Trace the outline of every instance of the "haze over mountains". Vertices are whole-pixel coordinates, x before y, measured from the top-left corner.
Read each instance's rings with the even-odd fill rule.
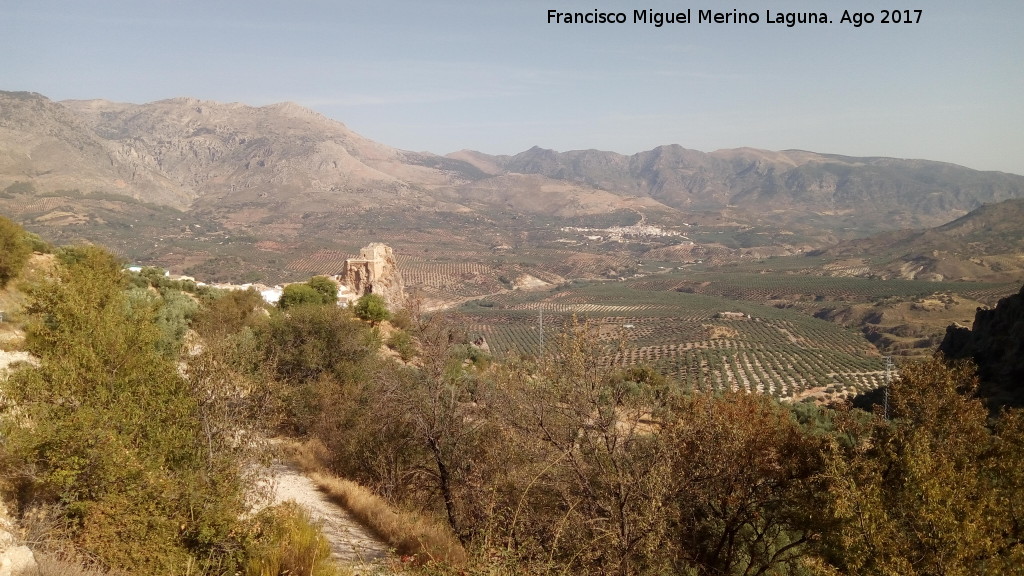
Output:
[[[179,98],[139,105],[98,100],[55,102],[35,93],[1,92],[0,97],[0,191],[0,209],[34,229],[64,238],[105,239],[131,258],[153,258],[174,250],[169,246],[144,249],[130,239],[142,229],[158,238],[221,239],[246,233],[272,251],[303,245],[309,235],[330,235],[346,229],[407,230],[412,226],[454,228],[446,219],[474,222],[495,232],[492,238],[472,238],[486,245],[510,244],[521,231],[504,229],[506,222],[522,216],[560,219],[582,225],[591,217],[640,213],[654,224],[713,223],[733,225],[751,231],[743,242],[749,246],[784,244],[797,251],[880,232],[942,225],[987,204],[1024,197],[1024,176],[995,172],[981,172],[946,163],[888,158],[857,158],[795,150],[777,152],[744,148],[703,153],[673,144],[632,155],[592,150],[557,152],[536,147],[513,156],[494,156],[470,150],[444,155],[399,150],[365,139],[340,123],[298,105],[286,103],[260,107]],[[132,230],[118,239],[109,237],[118,226]]]

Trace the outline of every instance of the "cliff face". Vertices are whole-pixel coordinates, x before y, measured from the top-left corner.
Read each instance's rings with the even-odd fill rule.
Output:
[[[972,329],[955,326],[949,326],[939,349],[949,359],[972,358],[978,366],[982,382],[980,394],[990,398],[994,405],[1024,406],[1024,286],[1018,294],[1001,299],[993,310],[978,309]]]

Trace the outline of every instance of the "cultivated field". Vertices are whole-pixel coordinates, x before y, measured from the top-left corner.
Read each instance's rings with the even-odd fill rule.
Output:
[[[535,354],[540,350],[539,311],[543,308],[547,343],[572,314],[587,320],[604,346],[604,362],[617,365],[648,364],[690,386],[705,389],[746,389],[789,399],[816,393],[842,397],[873,389],[884,383],[884,361],[877,349],[858,332],[791,310],[711,296],[673,292],[637,292],[624,282],[580,284],[551,293],[529,295],[515,294],[472,302],[459,309],[473,332],[484,337],[495,355]]]
[[[474,333],[484,337],[494,355],[535,354],[540,351],[539,314],[543,308],[546,342],[574,315],[587,320],[604,346],[604,362],[617,365],[647,364],[691,387],[706,389],[744,389],[796,400],[810,396],[846,397],[877,388],[886,381],[882,348],[888,353],[912,357],[930,353],[948,323],[969,322],[977,305],[989,305],[1018,289],[1009,284],[883,280],[781,273],[730,272],[668,269],[663,272],[620,281],[566,283],[552,291],[537,293],[508,292],[472,301],[458,309]],[[644,264],[647,269],[665,268]]]

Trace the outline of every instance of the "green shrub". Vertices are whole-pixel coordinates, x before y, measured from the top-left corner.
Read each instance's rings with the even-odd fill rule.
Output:
[[[284,287],[282,294],[278,302],[278,306],[282,309],[286,309],[298,306],[309,305],[319,305],[323,304],[323,294],[307,284],[302,283],[290,284]]]
[[[259,292],[251,288],[247,290],[214,291],[201,299],[201,305],[192,322],[192,326],[203,338],[219,340],[228,335],[238,332],[247,326],[253,327],[265,317],[265,302]]]
[[[306,284],[321,294],[323,304],[337,304],[338,285],[332,280],[325,276],[314,276]]]
[[[30,232],[26,232],[25,235],[26,240],[29,244],[32,251],[33,252],[44,254],[48,254],[53,252],[54,248],[50,243],[44,240],[37,234]]]
[[[165,288],[160,291],[161,297],[157,308],[156,323],[161,332],[161,336],[157,344],[159,349],[171,357],[176,357],[181,346],[185,333],[188,329],[191,320],[197,312],[199,306],[196,301],[181,291],[175,289]]]
[[[327,376],[343,378],[349,367],[371,356],[371,349],[367,344],[366,327],[354,319],[349,311],[343,308],[331,306],[303,306],[292,309],[286,314],[276,313],[261,330],[261,337],[265,343],[266,360],[273,363],[278,378],[295,383]]]
[[[369,322],[374,326],[380,322],[389,319],[391,315],[383,298],[376,294],[369,293],[359,298],[356,303],[354,308],[354,312],[359,318]]]
[[[53,506],[60,510],[76,548],[108,567],[149,574],[179,574],[184,566],[196,566],[196,572],[236,565],[242,550],[240,519],[246,510],[246,466],[229,438],[240,423],[229,426],[201,408],[209,391],[194,389],[179,373],[176,359],[160,350],[161,333],[152,301],[127,296],[121,263],[97,247],[63,250],[53,279],[30,289],[26,349],[41,360],[38,367],[23,367],[8,378],[4,392],[19,408],[20,418],[2,421],[3,456],[8,464],[8,478],[21,507]]]

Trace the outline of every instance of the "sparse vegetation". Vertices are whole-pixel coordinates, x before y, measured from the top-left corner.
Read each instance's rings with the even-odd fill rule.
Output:
[[[971,368],[944,364],[902,365],[892,389],[890,419],[843,407],[783,406],[767,394],[766,373],[788,385],[776,395],[789,395],[810,378],[830,379],[833,394],[850,391],[840,375],[872,372],[853,334],[786,310],[673,292],[635,301],[609,287],[576,285],[556,293],[562,306],[642,307],[645,316],[597,316],[549,331],[544,349],[528,357],[506,352],[494,361],[474,345],[468,318],[409,318],[404,329],[368,325],[346,308],[318,305],[268,309],[255,291],[203,294],[197,299],[160,282],[161,273],[142,274],[144,288],[112,257],[95,248],[61,249],[52,279],[31,287],[26,347],[41,362],[19,368],[3,390],[17,410],[6,411],[1,471],[22,513],[44,509],[59,519],[70,550],[129,573],[337,574],[319,530],[301,510],[287,504],[250,516],[245,495],[260,443],[239,437],[271,426],[322,447],[310,469],[322,489],[414,561],[404,569],[429,574],[790,574],[1005,574],[1019,567],[1024,424],[1018,411],[992,417],[976,398]],[[674,351],[689,364],[683,379],[630,349],[653,350],[665,334],[704,346]],[[377,353],[385,332],[405,363]],[[684,321],[670,315],[680,301],[690,304],[695,319]],[[496,311],[515,315],[507,298]]]
[[[336,574],[316,523],[292,504],[254,512],[262,493],[254,481],[268,433],[290,435],[323,447],[313,478],[336,500],[415,560],[401,570],[426,575],[902,575],[1016,574],[1024,563],[1024,418],[1019,410],[986,410],[975,397],[972,367],[929,359],[949,322],[969,323],[975,310],[1019,289],[1022,199],[989,206],[935,229],[891,233],[814,251],[824,244],[897,226],[935,225],[976,205],[1024,191],[1021,178],[920,162],[862,160],[800,152],[721,151],[710,155],[668,147],[629,158],[604,152],[558,153],[537,149],[510,158],[475,155],[475,163],[404,152],[361,172],[358,145],[341,169],[303,175],[306,152],[279,138],[275,108],[225,107],[196,117],[174,100],[145,105],[142,115],[220,118],[218,126],[134,121],[93,101],[88,123],[73,121],[82,103],[55,104],[36,94],[3,93],[5,114],[31,144],[36,126],[69,147],[58,171],[47,149],[13,149],[18,162],[0,195],[3,212],[55,242],[96,242],[121,257],[160,265],[127,274],[118,259],[94,247],[61,248],[31,272],[30,253],[55,251],[40,237],[0,217],[1,349],[33,355],[1,380],[0,489],[49,568],[73,574]],[[383,238],[392,244],[417,308],[393,313],[372,293],[349,309],[338,307],[334,275],[357,247]],[[278,307],[266,306],[256,290],[223,292],[168,278],[163,267],[218,281],[306,281],[287,285]],[[882,353],[929,358],[925,363],[899,362],[887,414],[865,412],[839,403],[886,382]],[[304,143],[339,142],[351,136],[309,115]],[[128,166],[107,143],[146,159]],[[682,185],[688,169],[698,166],[703,186]],[[464,303],[459,316],[419,313]],[[714,214],[734,192],[745,201]],[[840,177],[842,194],[819,194]],[[251,160],[244,184],[231,174]],[[168,150],[191,150],[190,154],[165,162]]]
[[[435,562],[457,566],[466,562],[466,553],[457,539],[452,536],[446,525],[440,524],[419,513],[394,510],[391,504],[365,487],[351,481],[322,472],[312,472],[311,477],[325,493],[393,546],[397,553],[416,558],[419,563]]]

